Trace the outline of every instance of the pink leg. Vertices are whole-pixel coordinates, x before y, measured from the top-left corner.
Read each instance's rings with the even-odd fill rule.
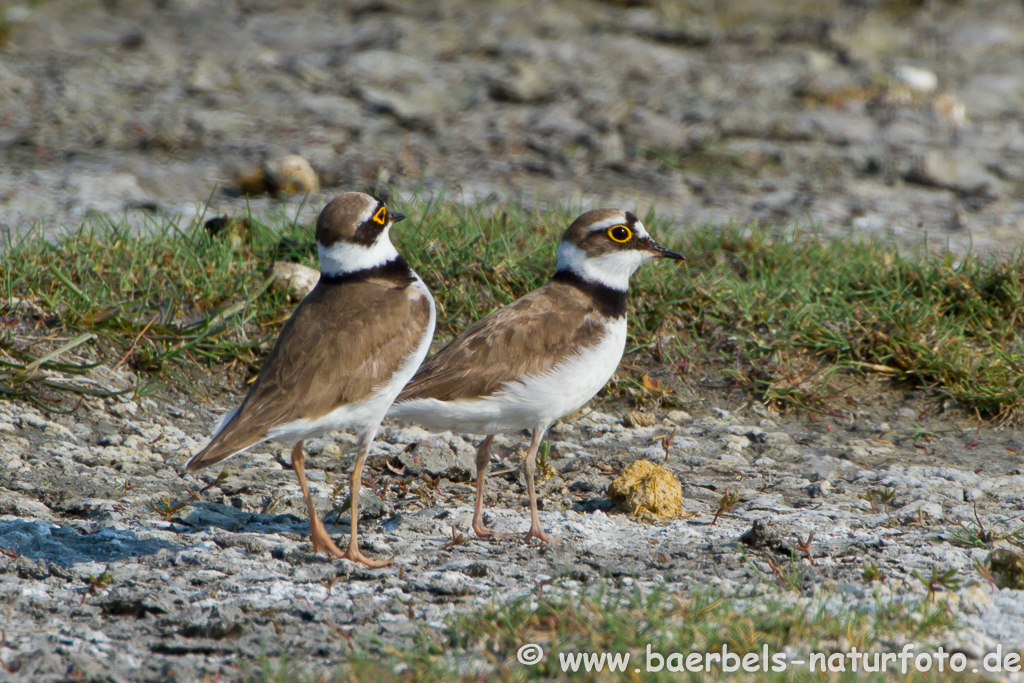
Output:
[[[484,486],[487,468],[489,461],[489,449],[494,437],[493,435],[488,435],[481,444],[476,459],[477,472],[476,479],[476,495],[474,513],[472,523],[472,529],[480,538],[506,538],[509,534],[495,532],[485,526],[482,519]]]
[[[335,557],[342,557],[343,553],[333,542],[317,515],[304,472],[304,464],[303,441],[299,440],[294,446],[292,452],[292,463],[301,487],[309,515],[311,535],[314,552],[318,552],[322,549]]]
[[[558,537],[546,534],[541,528],[538,511],[535,485],[536,455],[548,425],[538,425],[533,431],[531,443],[526,457],[525,470],[527,481],[527,487],[530,505],[531,521],[531,527],[525,538],[526,541],[533,537],[550,545],[557,545],[562,541]]]
[[[364,464],[369,452],[369,448],[376,433],[376,428],[368,434],[360,437],[358,448],[357,460],[350,478],[351,522],[350,542],[348,547],[341,557],[371,567],[382,567],[391,564],[392,560],[376,560],[368,558],[361,553],[358,546],[358,496],[361,485],[361,476]]]

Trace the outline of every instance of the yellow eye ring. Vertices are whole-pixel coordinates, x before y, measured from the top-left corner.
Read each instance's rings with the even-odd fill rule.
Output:
[[[372,219],[375,222],[381,225],[384,225],[386,221],[386,208],[382,205],[374,215]]]
[[[617,243],[624,243],[629,241],[632,237],[632,232],[626,225],[616,225],[608,229],[607,234],[611,240]]]

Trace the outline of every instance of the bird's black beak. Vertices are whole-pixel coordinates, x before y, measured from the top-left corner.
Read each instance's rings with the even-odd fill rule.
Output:
[[[641,241],[643,248],[659,257],[670,258],[680,262],[686,259],[682,254],[668,249],[655,241],[649,237],[648,237]]]
[[[388,216],[392,223],[398,223],[406,218],[406,216],[400,213],[394,212],[388,212]]]

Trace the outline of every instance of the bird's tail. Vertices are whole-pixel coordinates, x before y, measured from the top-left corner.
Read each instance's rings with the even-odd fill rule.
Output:
[[[245,442],[233,437],[231,430],[226,430],[237,413],[238,407],[225,415],[216,428],[210,442],[198,453],[191,458],[186,465],[186,471],[194,472],[227,459],[253,445],[256,441]]]
[[[244,449],[224,449],[215,439],[191,459],[186,465],[186,470],[193,473],[204,468],[218,463],[231,457]]]

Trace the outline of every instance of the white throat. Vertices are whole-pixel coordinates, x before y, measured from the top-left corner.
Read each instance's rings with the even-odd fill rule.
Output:
[[[575,245],[567,242],[562,242],[558,249],[557,271],[568,270],[588,281],[620,291],[627,291],[630,277],[642,264],[654,257],[650,252],[633,249],[609,253],[595,257],[588,257],[584,251]]]
[[[382,265],[398,257],[398,252],[389,240],[390,225],[380,233],[374,244],[367,246],[345,242],[338,242],[330,246],[325,246],[318,242],[318,249],[321,273],[326,276],[333,277],[349,274]]]

